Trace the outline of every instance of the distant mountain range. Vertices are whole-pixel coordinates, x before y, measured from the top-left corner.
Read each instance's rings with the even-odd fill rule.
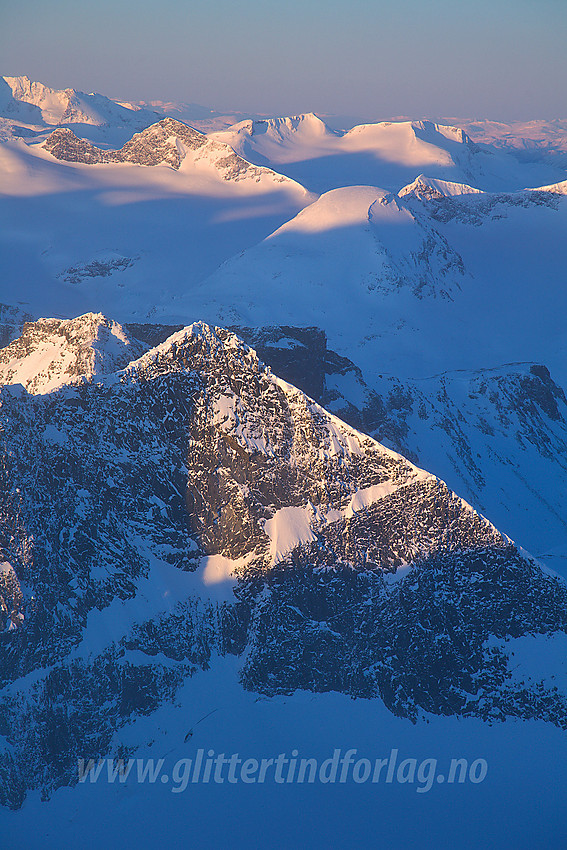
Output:
[[[316,115],[311,115],[243,122],[212,136],[226,142],[251,161],[275,167],[302,183],[312,191],[325,192],[342,186],[375,185],[394,192],[423,172],[428,176],[468,184],[491,191],[516,189],[545,182],[552,166],[536,163],[523,163],[523,169],[518,169],[518,159],[495,148],[491,150],[477,144],[460,128],[441,125],[428,121],[385,122],[356,126],[347,132],[330,130]]]
[[[82,132],[95,132],[95,138],[104,138],[109,129],[125,136],[148,126],[160,117],[154,111],[127,104],[122,104],[96,93],[87,94],[71,88],[55,90],[39,82],[33,82],[27,76],[0,77],[0,133],[25,137],[32,136],[44,129],[56,126],[70,126],[80,127]]]

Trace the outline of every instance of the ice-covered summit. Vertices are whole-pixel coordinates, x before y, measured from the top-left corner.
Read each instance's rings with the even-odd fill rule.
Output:
[[[89,313],[73,319],[42,318],[37,321],[25,323],[21,336],[6,347],[0,350],[0,386],[20,384],[31,394],[49,393],[66,385],[77,384],[99,375],[108,374],[126,366],[129,362],[142,354],[145,347],[139,342],[130,338],[120,324],[100,314]]]
[[[428,177],[421,174],[411,183],[399,190],[398,195],[400,198],[411,196],[423,200],[439,199],[449,197],[471,194],[483,194],[482,190],[477,189],[467,184],[459,183]]]
[[[130,126],[134,129],[139,129],[148,125],[156,116],[152,111],[118,103],[101,94],[95,93],[88,94],[71,88],[56,90],[40,82],[31,81],[27,76],[5,76],[0,78],[0,116],[19,120],[30,124],[51,126],[81,124],[100,126],[117,124]]]

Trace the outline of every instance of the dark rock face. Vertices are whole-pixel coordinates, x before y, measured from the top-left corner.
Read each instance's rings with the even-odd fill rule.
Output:
[[[314,327],[298,327],[280,326],[257,328],[247,328],[236,326],[231,329],[256,351],[261,359],[269,365],[276,374],[298,387],[315,400],[322,404],[325,385],[325,378],[329,357],[333,353],[328,351],[326,336],[321,329]]]
[[[511,524],[511,534],[520,540],[526,524],[520,527],[513,513],[537,510],[542,532],[538,546],[548,546],[546,538],[563,539],[567,530],[567,401],[563,389],[556,384],[545,365],[517,363],[487,370],[450,372],[422,380],[381,375],[368,386],[360,369],[351,361],[328,349],[324,334],[317,329],[278,327],[252,329],[239,327],[233,329],[257,351],[262,360],[274,367],[274,371],[312,396],[318,403],[355,427],[446,479],[481,511],[498,520],[500,525]],[[486,476],[487,460],[490,464],[491,476]],[[527,477],[524,468],[530,469],[532,478]]]
[[[24,323],[32,320],[32,316],[20,309],[12,305],[0,304],[0,348],[4,347],[17,338],[20,334]]]
[[[559,405],[566,406],[567,402],[564,391],[554,383],[547,367],[534,363],[530,368],[530,376],[526,376],[521,383],[523,393],[525,400],[531,409],[535,406],[539,407],[551,420],[559,420],[563,418]]]
[[[112,275],[116,271],[122,271],[133,266],[136,261],[140,257],[116,257],[103,260],[95,260],[85,263],[80,263],[65,269],[56,276],[69,283],[79,283],[88,278],[105,277]]]
[[[506,654],[499,649],[487,650],[484,644],[492,634],[503,638],[520,636],[531,630],[540,633],[567,628],[566,591],[542,575],[537,567],[527,567],[510,547],[444,551],[419,561],[403,581],[389,585],[382,571],[354,571],[343,568],[325,572],[298,564],[279,565],[266,576],[262,589],[262,604],[253,609],[251,642],[243,672],[244,686],[269,694],[293,692],[298,687],[317,691],[338,690],[360,697],[380,697],[395,714],[415,720],[423,710],[437,714],[471,715],[489,719],[511,716],[543,718],[567,728],[567,703],[565,695],[552,691],[529,693],[511,685]]]
[[[10,744],[0,765],[1,802],[20,806],[28,788],[52,789],[73,782],[77,755],[112,753],[112,732],[136,714],[150,713],[198,669],[206,670],[214,653],[243,655],[242,685],[267,695],[307,688],[382,699],[393,712],[415,720],[423,712],[491,717],[540,717],[567,726],[565,694],[511,682],[506,652],[489,641],[567,630],[565,585],[549,576],[440,481],[334,417],[260,364],[256,355],[231,332],[196,325],[177,333],[118,372],[42,395],[5,386],[0,395],[0,541],[1,643],[0,672],[4,688],[0,693],[0,732]],[[231,559],[238,580],[233,601],[215,604],[197,591],[204,554]],[[152,588],[160,575],[188,578],[187,589],[167,604]],[[285,329],[285,353],[294,339],[324,349],[322,337],[313,330]],[[103,616],[109,634],[102,643],[94,625]],[[164,328],[137,330],[151,344]],[[266,344],[283,339],[271,331],[265,335]],[[152,600],[149,607],[136,608],[139,597]],[[17,681],[32,672],[32,684]]]
[[[134,137],[121,148],[115,161],[132,162],[144,165],[157,165],[164,162],[178,170],[183,158],[177,145],[170,142],[172,137],[179,140],[187,150],[196,150],[207,144],[207,137],[188,126],[169,118],[165,118],[146,130],[134,135]]]
[[[66,128],[60,128],[51,133],[44,144],[45,149],[51,153],[54,157],[60,160],[70,162],[79,162],[85,164],[93,164],[112,161],[112,153],[101,150],[86,140],[78,137],[70,130]]]
[[[124,327],[127,333],[134,338],[142,342],[151,348],[163,343],[169,336],[183,329],[183,325],[166,325],[151,323],[125,323]]]

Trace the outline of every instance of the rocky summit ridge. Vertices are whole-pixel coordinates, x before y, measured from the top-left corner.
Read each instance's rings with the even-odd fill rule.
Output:
[[[64,161],[89,165],[111,163],[129,163],[147,166],[167,165],[178,171],[189,153],[194,160],[209,160],[227,181],[253,177],[258,180],[264,174],[276,175],[271,169],[252,165],[240,156],[227,144],[213,140],[189,126],[170,117],[166,117],[136,134],[118,150],[104,150],[77,136],[68,128],[58,128],[51,133],[42,145],[55,158]],[[278,175],[279,181],[287,181],[285,177]]]

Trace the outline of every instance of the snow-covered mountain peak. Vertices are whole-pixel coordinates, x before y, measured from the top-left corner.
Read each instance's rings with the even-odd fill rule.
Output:
[[[368,186],[338,188],[325,193],[316,201],[304,209],[293,219],[285,224],[270,237],[270,239],[277,235],[296,233],[314,233],[344,227],[368,223],[369,209],[375,201],[387,199],[388,194],[379,188]]]
[[[187,310],[198,301],[200,314],[215,323],[244,326],[295,325],[300,315],[302,325],[320,327],[323,322],[332,345],[343,355],[348,344],[356,346],[358,356],[372,355],[366,341],[382,337],[388,321],[392,332],[398,333],[404,326],[396,314],[407,295],[411,293],[419,300],[430,297],[448,302],[457,296],[466,273],[461,257],[418,204],[410,206],[404,199],[377,187],[355,186],[330,190],[261,242],[225,263],[187,299]],[[419,310],[416,303],[409,306],[412,316]]]
[[[556,175],[558,170],[545,167],[542,163],[519,163],[517,159],[484,145],[480,148],[461,128],[426,120],[386,121],[356,125],[347,132],[330,130],[318,117],[309,114],[288,118],[276,118],[242,122],[210,136],[229,144],[245,158],[259,165],[271,165],[317,193],[348,185],[378,185],[395,192],[402,186],[414,180],[417,174],[423,173],[448,181],[468,184],[488,191],[517,190],[526,185],[548,182],[553,177],[538,179],[537,174]]]
[[[213,327],[202,320],[191,324],[172,334],[163,342],[146,352],[127,366],[124,373],[129,375],[142,374],[157,370],[161,371],[196,368],[198,362],[202,363],[207,360],[221,364],[226,362],[227,353],[256,372],[259,367],[259,360],[255,351],[248,346],[232,332]],[[192,351],[197,360],[193,360],[189,355]]]
[[[279,136],[282,140],[292,133],[296,133],[314,135],[324,135],[329,134],[334,135],[333,131],[317,116],[313,112],[291,116],[271,118],[254,121],[253,124],[252,132],[256,134],[268,133],[274,136]]]
[[[281,163],[294,161],[296,157],[309,158],[313,150],[324,148],[342,135],[331,129],[315,113],[305,113],[293,116],[265,118],[241,121],[223,130],[210,133],[208,138],[230,145],[237,153],[258,165],[267,165],[276,166]]]
[[[296,188],[303,189],[288,178],[262,166],[255,166],[240,156],[226,143],[206,136],[193,128],[173,118],[165,117],[135,135],[118,150],[104,150],[77,136],[68,127],[54,130],[41,146],[56,159],[88,165],[114,163],[129,163],[146,166],[166,165],[176,170],[191,171],[195,168],[219,179],[236,182],[246,179],[259,183],[294,183]]]
[[[66,320],[43,318],[37,321],[25,323],[20,337],[0,351],[0,385],[22,384],[29,393],[36,394],[49,393],[63,386],[82,382],[97,376],[114,372],[142,354],[145,346],[130,338],[118,323],[100,314],[88,313],[74,319]]]
[[[237,123],[226,130],[210,134],[210,137],[232,144],[231,138],[237,145],[237,136],[263,137],[273,143],[285,144],[290,142],[295,143],[301,138],[314,142],[317,136],[338,135],[317,116],[312,112],[291,116],[264,118],[255,120],[247,119]]]
[[[563,195],[567,195],[567,180],[543,186],[538,187],[530,190],[536,192],[548,192],[551,194]]]
[[[206,136],[174,119],[166,117],[137,133],[117,151],[105,151],[78,137],[68,128],[56,129],[41,146],[59,160],[89,164],[116,162],[129,162],[144,165],[152,165],[167,164],[178,170],[188,150],[193,150],[207,144]]]
[[[254,696],[329,691],[383,701],[393,714],[415,720],[424,714],[485,719],[516,717],[566,725],[567,701],[552,683],[541,685],[538,666],[530,681],[511,680],[506,671],[517,667],[505,640],[565,632],[565,589],[438,479],[328,413],[296,388],[273,375],[233,333],[198,322],[180,331],[117,375],[48,396],[3,391],[0,437],[3,483],[0,493],[0,626],[6,648],[1,673],[3,736],[11,750],[1,778],[0,802],[19,808],[28,789],[50,791],[76,781],[76,752],[114,755],[116,746],[140,746],[161,722],[155,714],[185,692],[208,677],[218,699],[213,659],[237,655],[239,683]],[[73,321],[81,339],[106,325],[102,316],[88,315]],[[184,727],[166,746],[187,753],[187,714],[182,711]],[[55,741],[44,761],[36,759],[37,740]],[[58,705],[70,695],[78,711],[62,716]],[[223,594],[211,595],[211,566]],[[69,739],[75,741],[72,762],[65,760]],[[151,752],[168,754],[158,743]],[[143,715],[143,730],[134,722]]]
[[[446,197],[452,197],[460,195],[473,194],[483,194],[482,190],[477,189],[466,184],[447,181],[435,178],[431,178],[421,174],[411,183],[399,190],[398,195],[400,198],[412,196],[422,200],[438,199]]]
[[[0,78],[0,115],[9,118],[18,119],[32,125],[43,125],[52,126],[74,124],[92,125],[100,127],[111,125],[126,126],[136,129],[147,126],[155,115],[152,111],[129,105],[120,104],[98,93],[84,93],[71,88],[56,90],[40,82],[31,81],[27,76],[6,77]]]
[[[479,148],[471,139],[465,131],[459,127],[439,124],[428,120],[411,121],[411,125],[416,136],[426,141],[433,143],[438,143],[440,137],[466,146],[473,152],[478,152]]]
[[[2,78],[6,85],[2,87],[4,96],[1,108],[11,107],[10,112],[15,112],[19,104],[25,104],[31,107],[35,107],[41,111],[43,120],[49,124],[59,124],[66,110],[73,93],[71,89],[56,91],[41,83],[32,81],[28,76],[6,76]],[[15,102],[10,104],[11,98]]]
[[[40,97],[46,90],[53,91],[41,83],[31,81],[31,79],[24,74],[19,76],[3,76],[2,78],[12,90],[13,95],[16,99],[24,101],[30,98]],[[32,102],[30,99],[28,102]]]

